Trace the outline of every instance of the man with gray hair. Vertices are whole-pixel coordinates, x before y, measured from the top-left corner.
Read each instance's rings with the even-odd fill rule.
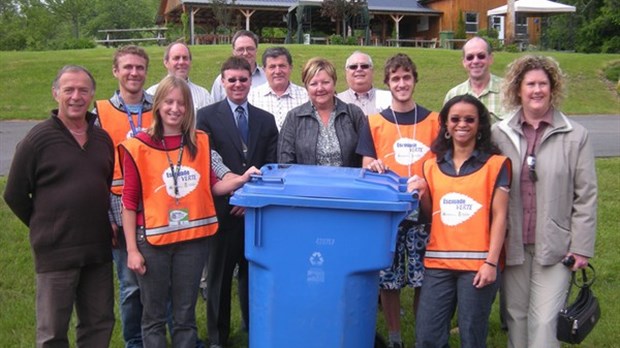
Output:
[[[374,68],[371,57],[367,54],[356,50],[352,55],[347,58],[345,65],[345,71],[348,89],[336,96],[344,102],[359,106],[367,116],[373,114],[379,113],[390,106],[391,102],[391,95],[390,91],[373,88]]]
[[[265,72],[261,67],[257,66],[256,58],[258,46],[258,36],[251,31],[243,30],[239,30],[233,35],[232,42],[232,55],[235,56],[244,58],[250,64],[252,73],[251,72],[252,87],[257,87],[267,82]],[[223,100],[226,98],[226,93],[222,81],[221,74],[215,78],[212,87],[212,95],[215,102]]]
[[[3,198],[14,213],[28,228],[34,258],[36,277],[36,347],[69,347],[68,329],[74,307],[77,315],[76,342],[71,346],[82,347],[108,348],[114,324],[114,297],[112,255],[112,229],[108,219],[109,193],[114,167],[114,151],[113,142],[105,130],[94,126],[96,116],[88,111],[95,94],[95,80],[85,68],[69,64],[59,71],[53,83],[52,94],[59,107],[51,112],[51,117],[35,126],[17,146]]]
[[[291,54],[285,47],[271,47],[266,49],[262,56],[262,62],[267,78],[267,83],[251,89],[248,99],[251,104],[264,110],[274,115],[278,129],[281,128],[288,111],[308,101],[308,95],[306,89],[291,82],[290,77],[293,66]]]

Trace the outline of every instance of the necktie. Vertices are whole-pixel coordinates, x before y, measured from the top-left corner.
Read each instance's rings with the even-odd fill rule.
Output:
[[[242,106],[238,106],[236,109],[237,127],[242,140],[246,145],[248,142],[248,122],[246,116],[245,111]]]

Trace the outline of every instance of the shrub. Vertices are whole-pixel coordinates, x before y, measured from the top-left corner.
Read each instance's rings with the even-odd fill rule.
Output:
[[[330,44],[335,45],[343,45],[344,43],[344,39],[342,36],[334,34],[329,37],[330,39]]]
[[[345,43],[347,45],[349,45],[353,46],[358,45],[358,40],[357,38],[353,36],[350,36],[346,38]]]
[[[92,39],[86,38],[74,39],[76,38],[73,38],[62,41],[62,42],[58,48],[61,49],[65,50],[72,49],[85,49],[94,48],[96,47],[96,43]]]

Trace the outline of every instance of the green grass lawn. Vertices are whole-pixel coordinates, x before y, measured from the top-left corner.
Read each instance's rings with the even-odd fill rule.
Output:
[[[118,86],[111,73],[112,57],[115,49],[100,47],[96,49],[40,52],[0,52],[2,67],[0,71],[0,120],[17,119],[45,119],[50,109],[55,107],[50,91],[52,81],[59,68],[67,64],[80,64],[89,69],[98,81],[97,99],[108,99]],[[602,69],[612,62],[620,60],[620,54],[586,54],[551,52],[541,52],[557,59],[568,77],[568,96],[562,108],[567,114],[620,114],[620,103],[614,84],[603,78]],[[415,98],[417,102],[434,110],[439,110],[446,92],[452,87],[466,79],[466,74],[461,64],[461,50],[410,48],[360,47],[372,56],[375,64],[375,85],[383,88],[383,64],[388,57],[398,52],[404,52],[412,58],[418,67],[420,79],[416,89]],[[322,45],[287,45],[293,56],[294,64],[293,81],[299,84],[302,66],[310,58],[316,56],[328,57],[337,66],[339,78],[337,85],[338,92],[345,89],[344,66],[346,58],[358,47]],[[210,90],[214,79],[218,75],[221,64],[231,53],[231,47],[227,45],[199,45],[192,47],[193,67],[190,76],[192,81]],[[164,47],[147,46],[151,61],[146,87],[156,83],[166,75],[162,61]],[[492,72],[502,76],[507,64],[523,53],[496,52]],[[259,56],[263,51],[265,45],[260,45]]]
[[[581,347],[617,347],[620,340],[620,302],[617,302],[620,279],[620,254],[617,249],[620,244],[620,186],[620,158],[596,159],[599,186],[598,233],[596,247],[596,255],[593,262],[597,269],[597,280],[593,289],[599,299],[602,309],[602,320]],[[1,253],[0,260],[0,347],[33,347],[35,324],[34,299],[34,268],[30,248],[27,229],[9,210],[3,200],[0,203],[0,218],[4,227],[0,236]],[[412,292],[406,289],[403,294],[403,306],[405,314],[403,320],[403,335],[408,348],[413,346]],[[497,306],[495,304],[490,320],[489,347],[506,347],[506,334],[500,330]],[[233,348],[247,346],[247,335],[241,332],[238,306],[235,302],[233,309],[232,339],[234,343]],[[199,298],[197,309],[199,336],[206,339],[206,323],[204,302]],[[111,347],[123,347],[117,309],[117,319]],[[378,314],[378,329],[385,337],[386,331],[382,315]],[[6,179],[0,176],[0,192],[4,191]],[[458,337],[451,337],[452,346],[458,346]],[[300,315],[295,312],[290,315]]]

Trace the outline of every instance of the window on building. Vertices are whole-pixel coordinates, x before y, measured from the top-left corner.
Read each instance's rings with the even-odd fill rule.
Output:
[[[516,17],[516,26],[515,28],[517,37],[527,37],[528,33],[528,28],[527,17],[518,15]]]
[[[465,15],[465,28],[467,33],[477,33],[478,31],[479,24],[478,19],[478,13],[474,12],[467,12]]]

